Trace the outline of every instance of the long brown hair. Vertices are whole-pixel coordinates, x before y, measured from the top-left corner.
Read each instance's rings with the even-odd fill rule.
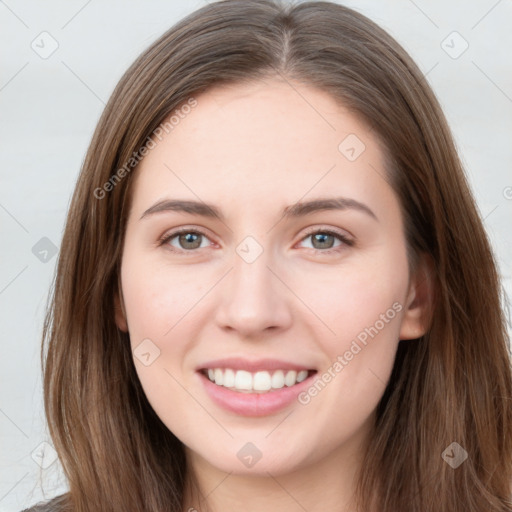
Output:
[[[187,471],[182,444],[159,419],[145,397],[134,367],[128,335],[117,329],[114,319],[115,297],[119,290],[120,263],[135,166],[129,160],[172,112],[210,87],[277,76],[317,87],[330,95],[370,125],[386,150],[388,176],[401,204],[410,259],[426,253],[434,266],[436,297],[429,332],[420,339],[400,342],[392,375],[377,411],[377,418],[362,467],[358,488],[360,509],[387,512],[484,512],[511,511],[512,454],[511,361],[495,261],[441,108],[421,72],[401,46],[373,22],[351,9],[329,2],[305,2],[287,6],[271,0],[226,0],[207,5],[183,19],[157,40],[128,69],[114,91],[102,115],[85,158],[69,210],[43,335],[44,397],[50,433],[71,489],[59,502],[59,510],[88,511],[181,511]],[[454,470],[441,455],[455,441],[469,454],[467,460]]]

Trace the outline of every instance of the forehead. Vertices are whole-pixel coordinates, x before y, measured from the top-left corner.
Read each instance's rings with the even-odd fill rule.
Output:
[[[247,207],[273,203],[292,204],[307,195],[309,199],[334,193],[358,195],[372,201],[372,196],[384,197],[381,188],[389,187],[383,178],[385,174],[383,156],[378,140],[364,123],[324,91],[295,82],[274,79],[243,84],[216,87],[196,97],[196,105],[175,117],[172,130],[155,140],[157,144],[144,158],[137,169],[133,205],[140,210],[148,201],[170,196],[188,197],[216,202],[229,199],[229,204]]]

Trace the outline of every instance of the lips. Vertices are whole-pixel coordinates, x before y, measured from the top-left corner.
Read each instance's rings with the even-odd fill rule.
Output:
[[[262,416],[271,414],[285,408],[293,402],[302,389],[310,384],[312,376],[317,373],[316,369],[287,361],[271,359],[250,360],[239,358],[229,358],[220,360],[210,361],[196,368],[207,393],[216,404],[229,411],[243,416]]]
[[[242,358],[225,358],[207,362],[197,368],[196,370],[222,368],[220,369],[229,368],[236,370],[244,370],[250,372],[280,370],[293,370],[297,371],[314,369],[310,367],[300,364],[282,360],[274,359],[266,359],[250,360]]]

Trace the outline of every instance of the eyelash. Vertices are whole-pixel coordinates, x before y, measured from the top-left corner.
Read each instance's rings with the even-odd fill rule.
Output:
[[[329,254],[338,252],[343,249],[343,245],[350,247],[355,245],[355,241],[338,232],[330,229],[313,228],[312,230],[308,231],[300,241],[302,241],[311,236],[317,234],[324,234],[333,236],[343,243],[337,247],[324,250],[312,248],[315,253]],[[208,239],[208,235],[199,229],[182,228],[172,232],[164,234],[158,241],[158,246],[162,246],[180,234],[198,234]],[[197,249],[188,250],[180,249],[168,245],[169,250],[176,253],[190,253],[191,255],[197,251]]]

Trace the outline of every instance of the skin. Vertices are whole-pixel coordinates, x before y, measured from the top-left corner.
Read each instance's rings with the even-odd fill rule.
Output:
[[[135,367],[149,401],[166,426],[184,443],[189,464],[197,476],[202,495],[207,495],[211,510],[349,510],[356,475],[377,407],[391,372],[399,339],[416,339],[425,332],[424,312],[431,293],[423,260],[414,274],[409,274],[402,220],[397,196],[387,182],[381,145],[367,127],[323,91],[300,84],[273,79],[246,84],[213,88],[197,97],[198,105],[145,157],[137,170],[123,251],[121,276],[122,296],[118,298],[116,321],[119,328],[129,332],[133,350],[148,337],[161,353],[148,367],[134,357]],[[222,409],[210,400],[195,370],[200,363],[226,356],[284,359],[326,372],[363,330],[373,324],[397,302],[402,308],[306,406],[294,400],[286,409],[264,417],[244,417]],[[300,218],[282,219],[282,209],[297,202],[337,196],[355,199],[371,208],[378,220],[357,209],[319,211]],[[199,200],[216,205],[223,212],[225,221],[171,210],[140,218],[147,209],[164,198]],[[192,250],[177,237],[159,246],[158,239],[181,226],[206,233]],[[247,235],[253,237],[264,250],[254,262],[248,264],[235,250]],[[337,147],[350,134],[356,134],[366,148],[356,160],[350,161]],[[305,231],[309,228],[335,230],[355,242],[352,246],[330,237],[322,245]],[[242,464],[236,453],[249,441],[261,451],[262,457],[251,469]],[[204,507],[198,496],[188,489],[184,509]],[[325,254],[329,247],[339,251]]]

